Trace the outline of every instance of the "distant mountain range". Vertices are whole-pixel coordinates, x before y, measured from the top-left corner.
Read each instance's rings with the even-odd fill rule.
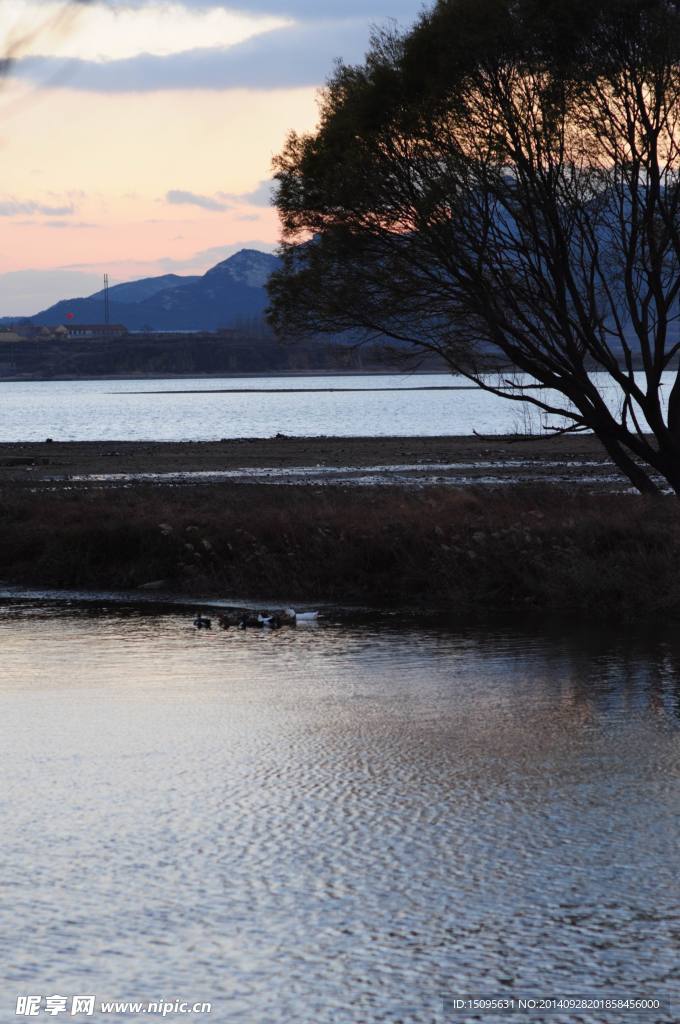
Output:
[[[183,276],[171,274],[143,279],[114,286],[109,290],[110,321],[133,330],[173,331],[200,330],[208,331],[235,326],[245,321],[261,318],[268,302],[265,285],[271,273],[279,267],[280,261],[275,255],[245,248],[216,265],[201,276]],[[104,292],[100,291],[88,297],[63,300],[28,319],[38,325],[79,324],[99,324],[104,322]]]

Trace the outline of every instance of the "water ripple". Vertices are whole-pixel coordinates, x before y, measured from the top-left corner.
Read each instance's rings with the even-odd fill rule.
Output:
[[[311,632],[199,634],[179,615],[56,612],[26,607],[0,617],[3,754],[3,903],[1,1020],[11,1020],[17,993],[96,992],[100,998],[211,1000],[214,1021],[260,1024],[441,1021],[441,995],[509,991],[677,993],[680,890],[677,882],[680,648],[674,637],[532,636],[503,632],[447,634],[431,630],[327,627]]]

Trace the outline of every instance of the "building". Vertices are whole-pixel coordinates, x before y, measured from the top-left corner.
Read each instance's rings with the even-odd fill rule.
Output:
[[[21,342],[25,340],[23,336],[16,332],[13,328],[0,326],[0,343],[12,343]]]
[[[128,334],[128,330],[124,325],[118,324],[80,324],[70,323],[65,326],[66,332],[66,336],[71,339],[95,339],[108,340],[122,337]]]

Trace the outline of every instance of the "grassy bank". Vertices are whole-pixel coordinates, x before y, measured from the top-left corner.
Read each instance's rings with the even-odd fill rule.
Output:
[[[211,595],[265,596],[283,601],[329,601],[426,608],[443,607],[465,616],[515,612],[562,613],[624,619],[680,613],[680,507],[676,500],[568,492],[555,488],[492,491],[439,489],[416,490],[222,485],[206,487],[34,491],[13,487],[0,492],[0,580],[16,585],[127,590],[161,582],[164,589]]]

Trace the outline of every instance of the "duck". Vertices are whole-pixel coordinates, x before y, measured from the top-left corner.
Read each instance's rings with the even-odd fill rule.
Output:
[[[308,622],[318,621],[320,613],[318,611],[296,612],[296,609],[288,608],[284,610],[283,615],[286,621],[293,623]]]
[[[193,624],[196,629],[212,629],[212,623],[211,619],[199,613],[197,613],[195,618]]]
[[[263,613],[258,613],[258,622],[264,627],[265,626],[272,630],[280,629],[282,625],[282,617],[277,613],[267,615]]]
[[[250,614],[244,614],[241,618],[238,624],[239,629],[244,630],[251,628],[262,628],[265,624],[261,616],[257,616]]]

